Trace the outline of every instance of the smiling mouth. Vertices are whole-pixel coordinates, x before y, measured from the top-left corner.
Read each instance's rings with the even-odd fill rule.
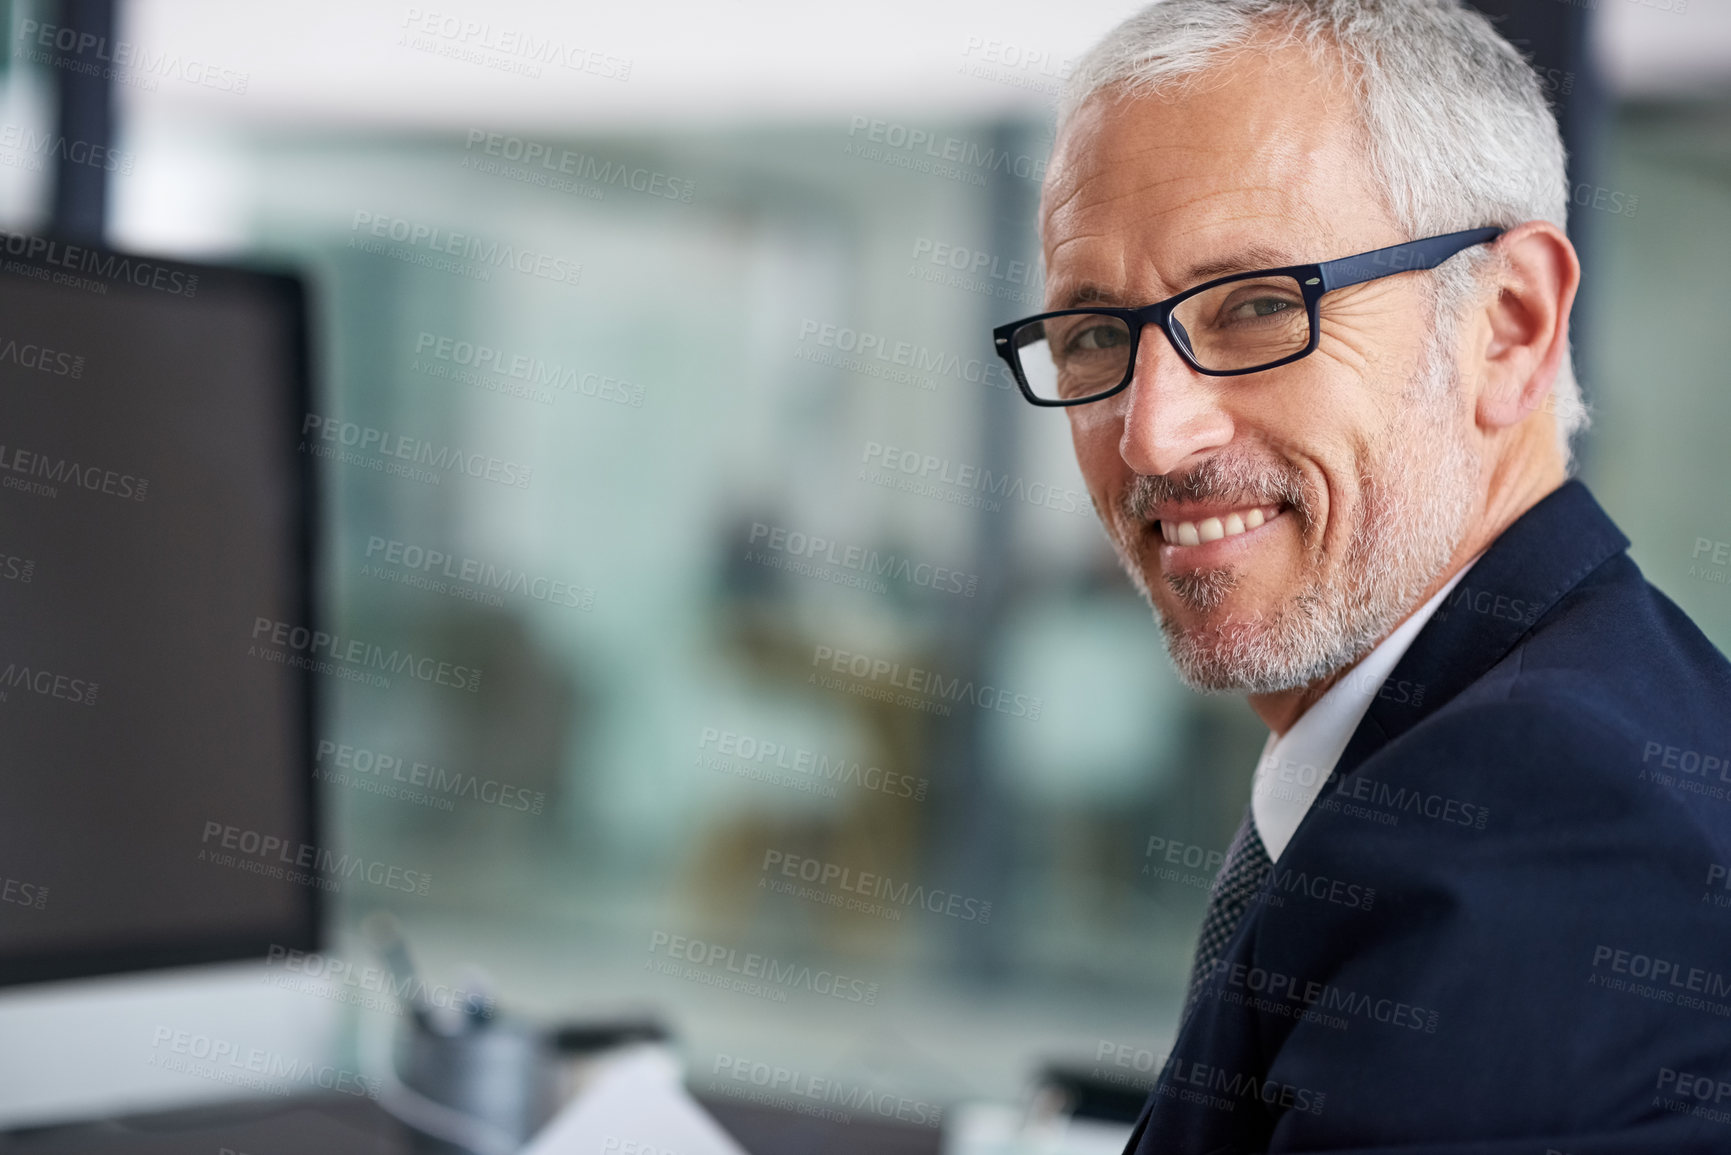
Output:
[[[1164,542],[1169,546],[1186,547],[1197,546],[1238,536],[1260,527],[1278,516],[1287,507],[1277,504],[1245,507],[1228,511],[1222,514],[1194,520],[1176,520],[1162,519],[1156,523]]]

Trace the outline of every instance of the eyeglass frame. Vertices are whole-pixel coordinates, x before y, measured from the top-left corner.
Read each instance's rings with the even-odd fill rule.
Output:
[[[1193,287],[1161,301],[1141,307],[1098,306],[1066,309],[1034,314],[993,328],[995,352],[1005,360],[1026,400],[1039,407],[1065,407],[1100,401],[1124,391],[1133,381],[1142,329],[1157,324],[1180,357],[1192,368],[1203,375],[1225,377],[1260,372],[1296,361],[1315,351],[1321,339],[1320,300],[1325,293],[1404,272],[1428,270],[1468,248],[1493,241],[1508,230],[1500,227],[1486,227],[1432,236],[1329,261],[1229,274]],[[1274,276],[1292,276],[1299,284],[1308,314],[1309,338],[1305,348],[1265,364],[1242,369],[1216,370],[1202,367],[1171,326],[1174,310],[1188,298],[1230,282]],[[1026,325],[1058,317],[1084,314],[1112,316],[1124,321],[1130,327],[1130,347],[1125,379],[1109,390],[1080,398],[1048,399],[1037,396],[1024,377],[1018,351],[1009,344],[1013,333]]]

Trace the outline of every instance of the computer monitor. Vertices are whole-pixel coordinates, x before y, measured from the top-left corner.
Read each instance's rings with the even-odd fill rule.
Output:
[[[310,671],[254,647],[259,621],[310,626],[314,505],[311,456],[298,450],[300,420],[310,405],[305,286],[294,276],[153,259],[56,240],[0,233],[0,985],[262,956],[270,947],[315,948],[320,907],[316,868],[297,874],[292,863],[319,845],[311,767],[314,697]]]

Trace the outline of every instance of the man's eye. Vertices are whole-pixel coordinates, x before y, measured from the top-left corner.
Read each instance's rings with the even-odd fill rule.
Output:
[[[1278,297],[1263,297],[1244,301],[1235,306],[1229,315],[1229,320],[1250,320],[1277,314],[1295,307],[1294,302]]]
[[[1127,341],[1127,336],[1122,327],[1108,324],[1095,324],[1084,327],[1072,336],[1069,346],[1071,350],[1081,352],[1102,350],[1122,347]]]

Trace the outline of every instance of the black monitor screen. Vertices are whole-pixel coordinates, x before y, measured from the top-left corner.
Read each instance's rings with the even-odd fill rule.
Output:
[[[258,636],[310,623],[310,489],[308,460],[297,449],[298,416],[308,408],[304,291],[294,277],[139,258],[60,242],[0,234],[0,982],[14,983],[263,954],[269,944],[313,944],[318,886],[293,880],[295,858],[316,842],[308,756],[311,704],[307,671],[281,663],[282,647],[256,647]]]

